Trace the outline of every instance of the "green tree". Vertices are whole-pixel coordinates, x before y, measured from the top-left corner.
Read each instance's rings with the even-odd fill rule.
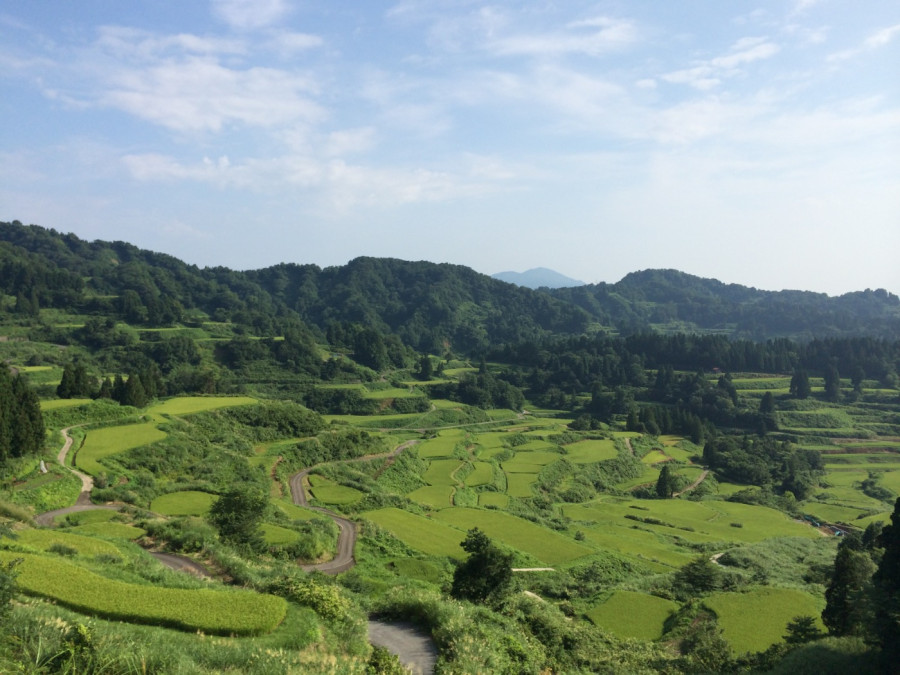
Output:
[[[809,397],[811,393],[811,388],[808,375],[806,371],[800,368],[796,368],[792,377],[789,390],[791,395],[798,399],[805,399]]]
[[[816,624],[816,618],[812,616],[796,616],[786,625],[787,633],[784,637],[785,642],[792,645],[804,644],[819,639],[825,635]]]
[[[882,656],[886,664],[900,665],[900,498],[897,498],[891,518],[891,523],[883,528],[879,539],[884,551],[878,568],[873,578],[875,593],[875,609],[874,634],[882,649]]]
[[[431,380],[433,373],[433,367],[430,356],[424,353],[421,358],[419,364],[419,369],[417,375],[418,379],[425,381]]]
[[[675,473],[670,467],[669,463],[664,463],[656,484],[656,494],[661,498],[670,498],[675,491],[677,483],[677,477]]]
[[[482,603],[489,599],[502,597],[509,589],[512,584],[512,555],[501,551],[478,527],[468,530],[466,537],[460,545],[469,554],[468,558],[456,568],[450,593],[453,597]]]
[[[714,591],[720,588],[722,581],[722,573],[717,564],[713,562],[706,556],[700,556],[683,567],[674,576],[674,587],[678,596],[685,599]]]
[[[264,549],[264,542],[260,525],[269,505],[267,493],[255,486],[242,484],[233,487],[219,497],[210,507],[209,520],[218,531],[221,538],[227,542],[258,551]]]
[[[855,550],[849,545],[841,544],[835,559],[831,582],[825,592],[826,606],[822,613],[822,621],[833,635],[858,635],[864,633],[868,622],[869,605],[867,595],[869,582],[876,567],[867,553]]]
[[[840,400],[842,395],[841,388],[840,374],[836,365],[832,363],[825,368],[824,375],[824,393],[827,400],[835,402]]]

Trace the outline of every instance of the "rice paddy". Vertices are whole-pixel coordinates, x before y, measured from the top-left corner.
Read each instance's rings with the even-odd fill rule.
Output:
[[[644,640],[655,640],[662,637],[665,621],[680,607],[675,602],[646,594],[628,591],[616,591],[604,602],[588,611],[587,615],[593,623],[621,638],[632,638]]]
[[[135,448],[150,444],[165,439],[167,434],[157,428],[154,422],[141,423],[102,428],[88,431],[84,444],[77,452],[75,458],[75,465],[87,473],[95,476],[106,470],[100,461],[105,458]]]

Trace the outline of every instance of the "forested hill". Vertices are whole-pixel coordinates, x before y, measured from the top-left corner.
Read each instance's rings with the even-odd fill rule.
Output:
[[[682,332],[723,332],[735,337],[757,340],[785,337],[803,340],[815,337],[866,336],[893,338],[900,334],[900,298],[882,289],[848,293],[835,298],[821,293],[793,290],[767,291],[695,276],[674,270],[648,270],[629,274],[616,284],[599,284],[552,290],[553,296],[579,306],[604,325],[614,326],[623,334],[651,328]]]
[[[90,242],[38,226],[0,222],[0,293],[6,296],[2,308],[35,317],[41,308],[57,308],[123,320],[135,326],[164,326],[206,318],[232,322],[257,335],[281,334],[302,324],[324,338],[330,329],[355,323],[397,335],[407,346],[437,354],[449,348],[464,353],[483,353],[490,347],[555,335],[579,335],[599,325],[622,334],[647,331],[718,332],[758,340],[784,336],[798,339],[861,335],[890,338],[900,335],[900,299],[884,290],[866,291],[835,297],[803,291],[769,292],[697,277],[672,270],[651,270],[630,274],[617,283],[537,291],[496,280],[464,266],[363,257],[342,266],[323,268],[313,265],[282,264],[260,270],[241,272],[221,267],[202,268],[122,242]]]

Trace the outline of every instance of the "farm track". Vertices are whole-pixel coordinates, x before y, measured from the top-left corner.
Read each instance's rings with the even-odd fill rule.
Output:
[[[317,511],[331,518],[339,527],[338,545],[335,557],[326,562],[300,565],[306,571],[318,571],[328,574],[337,574],[351,569],[355,564],[354,551],[357,538],[356,523],[328,509],[309,505],[306,490],[306,486],[310,472],[323,464],[319,464],[296,473],[291,476],[289,483],[293,503]],[[344,462],[356,462],[369,461],[381,458],[388,458],[388,463],[384,468],[393,463],[402,451],[417,443],[416,439],[402,443],[390,452],[360,457]]]
[[[709,469],[704,469],[695,481],[683,490],[672,495],[674,498],[691,491],[695,489],[707,477],[709,473]]]
[[[84,511],[102,509],[119,511],[120,506],[114,505],[98,505],[91,502],[90,494],[93,487],[93,481],[92,477],[65,464],[66,458],[72,447],[73,439],[68,432],[74,427],[70,426],[60,430],[65,440],[57,456],[58,462],[69,471],[79,477],[82,483],[82,488],[74,505],[39,514],[35,518],[35,522],[44,526],[51,526],[55,518],[61,515]]]

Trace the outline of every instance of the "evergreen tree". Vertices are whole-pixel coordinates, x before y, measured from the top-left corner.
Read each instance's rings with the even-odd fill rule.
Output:
[[[825,368],[824,375],[824,393],[827,400],[835,402],[839,401],[841,397],[841,384],[839,371],[836,365],[832,363]]]
[[[468,559],[457,567],[454,574],[451,590],[451,595],[456,598],[479,602],[502,596],[509,588],[512,583],[512,555],[502,551],[477,527],[469,530],[461,545],[464,550],[469,553]]]
[[[873,578],[875,593],[875,608],[874,635],[882,649],[882,657],[885,664],[892,664],[895,668],[900,662],[900,498],[897,498],[891,518],[891,523],[883,528],[879,539],[884,551],[878,568]]]
[[[139,408],[146,406],[148,402],[148,398],[145,390],[142,384],[140,376],[136,373],[132,373],[128,378],[124,386],[121,403],[125,405],[131,406]]]
[[[807,399],[811,393],[811,388],[808,375],[805,370],[799,368],[795,370],[790,383],[790,394],[798,399]]]
[[[257,551],[264,549],[264,540],[260,525],[268,507],[268,495],[262,490],[252,485],[240,484],[234,486],[215,501],[210,508],[209,520],[218,531],[222,540]]]
[[[656,484],[656,492],[658,497],[665,498],[671,498],[676,488],[676,483],[677,477],[670,467],[668,462],[663,465]]]
[[[864,633],[867,624],[868,606],[866,590],[875,568],[870,558],[866,553],[855,550],[853,546],[842,543],[835,558],[832,579],[825,593],[826,607],[822,613],[822,621],[833,635],[858,635]]]

